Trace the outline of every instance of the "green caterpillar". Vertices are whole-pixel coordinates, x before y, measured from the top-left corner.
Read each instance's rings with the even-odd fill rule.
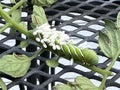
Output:
[[[54,51],[57,52],[58,55],[68,59],[74,59],[74,62],[79,63],[77,64],[82,63],[88,65],[94,65],[98,64],[98,57],[95,51],[94,51],[90,49],[81,49],[78,47],[74,45],[70,44],[65,44],[61,46],[61,50]]]

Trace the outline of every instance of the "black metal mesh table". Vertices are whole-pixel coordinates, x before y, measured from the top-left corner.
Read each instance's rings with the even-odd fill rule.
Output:
[[[110,19],[114,21],[116,20],[116,18],[117,14],[120,9],[120,1],[118,0],[58,0],[55,4],[50,7],[45,9],[49,22],[52,26],[57,28],[59,30],[64,31],[74,40],[73,42],[77,45],[85,41],[87,41],[89,45],[90,44],[92,49],[93,49],[97,52],[101,61],[99,61],[98,67],[103,68],[104,68],[109,64],[110,60],[103,55],[100,51],[98,44],[98,31],[104,29],[104,24],[103,20],[106,19]],[[102,77],[101,78],[99,74],[95,73],[88,69],[81,67],[83,66],[77,65],[72,65],[61,63],[65,59],[60,59],[60,63],[58,67],[57,68],[58,71],[51,69],[51,73],[45,63],[46,58],[50,57],[49,56],[49,52],[45,52],[43,55],[38,57],[34,61],[34,62],[28,72],[24,77],[18,78],[16,79],[6,75],[2,74],[0,75],[7,79],[12,81],[8,84],[8,89],[9,89],[17,85],[19,85],[19,90],[30,90],[48,90],[48,85],[50,86],[49,84],[53,85],[56,83],[54,82],[59,82],[66,83],[68,79],[62,78],[65,76],[63,75],[68,75],[72,74],[81,75],[85,76],[97,82],[101,81]],[[27,55],[30,55],[35,53],[37,47],[32,41],[29,46],[26,50],[22,50],[18,48],[19,42],[25,39],[25,38],[17,32],[13,35],[12,33],[10,34],[7,32],[5,32],[0,35],[0,56],[11,53],[15,52],[18,53],[23,53]],[[115,75],[109,78],[108,79],[106,84],[107,90],[113,90],[111,87],[113,86],[115,88],[114,90],[119,90],[120,88],[120,69],[119,67],[120,63],[120,59],[118,59],[114,66],[111,70],[114,74]],[[24,10],[22,12],[27,14],[22,19],[27,22],[29,22],[31,12],[32,8],[29,6]],[[4,25],[4,22],[0,17],[0,23]],[[44,54],[48,54],[48,57],[44,57]],[[11,42],[13,42],[11,45],[7,44]],[[5,3],[4,0],[1,0],[1,2]],[[64,61],[68,62],[70,61],[66,60]]]

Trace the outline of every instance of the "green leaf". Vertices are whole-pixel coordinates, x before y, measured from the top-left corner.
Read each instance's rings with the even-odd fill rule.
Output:
[[[117,16],[117,28],[120,28],[120,11]]]
[[[99,88],[94,85],[88,78],[81,76],[79,76],[75,78],[76,87],[77,86],[79,86],[80,90],[99,90]]]
[[[12,20],[13,18],[16,22],[20,22],[21,20],[21,9],[18,9],[13,12],[12,13]]]
[[[14,0],[10,0],[11,3],[16,3],[16,1]]]
[[[53,67],[54,68],[58,66],[59,64],[57,60],[46,60],[46,63],[49,67]]]
[[[68,82],[68,84],[59,84],[55,86],[54,85],[54,90],[101,90],[93,84],[88,78],[81,76],[77,76],[79,77],[76,77],[74,82]]]
[[[64,84],[59,84],[55,86],[53,90],[73,90],[71,86]]]
[[[0,71],[4,73],[13,77],[21,77],[25,75],[28,70],[31,63],[31,58],[26,56],[27,55],[18,55],[14,54],[12,55],[6,55],[1,58],[0,59]]]
[[[44,9],[42,7],[34,6],[33,7],[32,21],[32,26],[38,26],[43,24],[48,23],[45,13]]]
[[[40,6],[48,6],[48,7],[52,4],[58,0],[31,0],[32,4]]]
[[[19,9],[15,10],[14,12],[12,12],[11,16],[12,14],[12,19],[16,21],[16,23],[19,23],[21,20],[21,9]],[[12,27],[11,26],[10,33],[13,34],[16,32],[16,29]]]
[[[117,29],[114,23],[115,22],[109,21],[111,20],[106,20],[105,23],[106,28],[105,26],[105,32],[104,33],[100,32],[99,35],[99,44],[102,51],[107,57],[112,58],[116,57],[116,55],[120,54],[119,50],[120,52],[120,30]]]
[[[2,89],[3,90],[7,90],[7,87],[3,80],[0,78],[0,86]]]
[[[23,40],[25,41],[21,41],[20,46],[22,48],[26,48],[28,46],[29,42],[29,40]]]
[[[27,26],[25,22],[23,22],[23,21],[18,24],[22,26],[23,26],[24,29],[27,30]]]

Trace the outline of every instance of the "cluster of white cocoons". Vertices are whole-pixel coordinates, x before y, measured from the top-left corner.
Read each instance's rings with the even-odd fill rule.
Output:
[[[69,43],[70,39],[69,41],[69,36],[67,34],[66,35],[64,31],[57,31],[56,28],[51,28],[49,24],[47,23],[44,24],[40,26],[36,27],[36,29],[33,33],[33,35],[37,36],[36,37],[36,41],[41,43],[45,49],[46,48],[49,46],[50,46],[54,49],[52,50],[57,50],[55,49],[60,50],[61,49],[61,45]]]

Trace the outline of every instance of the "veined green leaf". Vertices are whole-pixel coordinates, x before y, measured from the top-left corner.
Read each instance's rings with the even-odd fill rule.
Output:
[[[13,18],[16,22],[20,22],[21,20],[21,9],[18,9],[13,12],[12,13],[12,20]]]
[[[87,78],[82,76],[77,76],[79,77],[76,77],[74,82],[68,82],[68,84],[59,84],[54,87],[54,90],[101,90],[96,86]]]
[[[10,0],[11,3],[16,3],[16,1],[14,0]]]
[[[120,11],[117,16],[117,28],[119,28],[120,28]],[[120,30],[120,29],[119,29],[119,30]]]
[[[117,29],[114,23],[115,22],[109,21],[111,20],[106,20],[105,23],[105,27],[106,25],[105,29],[105,33],[100,32],[99,35],[99,44],[102,51],[107,57],[112,58],[114,58],[117,54],[118,56],[118,52],[120,54],[119,50],[120,52],[120,30]]]
[[[101,90],[96,86],[87,78],[83,76],[79,76],[75,78],[76,87],[77,86],[79,86],[80,90]]]
[[[59,84],[55,86],[53,90],[73,90],[71,86],[64,84]]]
[[[2,89],[3,90],[7,90],[7,87],[3,80],[0,78],[0,86]]]
[[[29,42],[28,40],[23,40],[25,41],[21,41],[20,46],[22,48],[24,48],[28,46]]]
[[[49,67],[53,67],[54,68],[58,66],[59,64],[57,60],[46,60],[46,63]]]
[[[19,9],[15,10],[14,12],[12,12],[11,16],[12,14],[12,19],[16,21],[16,23],[19,23],[21,20],[21,9]],[[11,26],[10,33],[14,34],[16,31],[16,29],[12,27]],[[15,0],[13,0],[13,1],[14,1]]]
[[[20,77],[25,75],[28,70],[31,63],[31,58],[26,56],[27,55],[18,55],[14,54],[12,55],[6,55],[1,58],[0,59],[0,71],[4,73],[13,77]]]
[[[32,21],[32,26],[38,26],[43,24],[48,23],[45,13],[44,9],[42,7],[34,6],[33,8]]]
[[[49,6],[58,0],[31,0],[32,4],[40,6]]]

